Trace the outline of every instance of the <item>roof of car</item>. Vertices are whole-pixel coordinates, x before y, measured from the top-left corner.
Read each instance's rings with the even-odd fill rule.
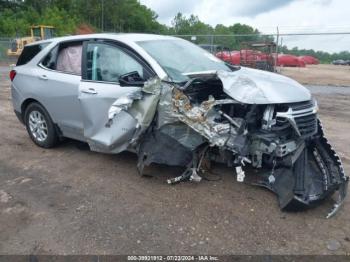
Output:
[[[95,38],[101,39],[105,39],[118,40],[123,42],[125,41],[129,41],[133,42],[142,41],[159,40],[164,39],[178,39],[175,37],[163,35],[149,34],[127,33],[100,33],[98,34],[86,34],[82,35],[66,36],[53,38],[39,41],[29,44],[27,45],[32,45],[50,42],[57,42],[73,40],[81,40]]]

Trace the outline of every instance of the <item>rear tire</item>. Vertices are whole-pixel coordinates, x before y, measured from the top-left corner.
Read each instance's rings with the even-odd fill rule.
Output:
[[[29,135],[33,142],[37,145],[44,148],[52,148],[57,144],[58,140],[58,136],[56,131],[55,126],[51,118],[48,113],[43,106],[38,103],[34,102],[27,106],[24,117],[25,121],[26,128]]]

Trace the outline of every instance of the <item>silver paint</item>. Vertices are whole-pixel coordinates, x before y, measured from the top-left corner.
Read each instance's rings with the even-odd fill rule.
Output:
[[[233,72],[219,71],[217,74],[223,84],[224,92],[239,102],[249,104],[265,104],[288,103],[306,101],[311,99],[311,94],[307,89],[295,81],[287,77],[274,73],[267,72],[265,71],[241,67],[241,69]]]

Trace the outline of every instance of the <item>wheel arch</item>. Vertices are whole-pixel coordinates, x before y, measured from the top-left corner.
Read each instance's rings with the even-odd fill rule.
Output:
[[[43,107],[44,107],[46,111],[47,111],[45,107],[37,100],[32,98],[28,98],[24,100],[21,105],[21,120],[24,124],[25,122],[25,112],[29,104],[34,103],[34,102],[39,104]]]
[[[59,137],[62,137],[62,133],[59,127],[53,120],[50,114],[43,104],[41,103],[37,100],[33,98],[28,98],[24,100],[21,105],[21,111],[20,115],[22,123],[25,124],[25,113],[28,106],[32,103],[37,103],[41,106],[42,106],[44,110],[45,110],[52,122]]]

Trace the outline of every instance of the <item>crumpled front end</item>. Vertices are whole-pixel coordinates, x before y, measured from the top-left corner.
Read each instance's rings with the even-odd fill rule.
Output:
[[[325,137],[322,126],[317,116],[317,103],[308,95],[277,103],[277,96],[272,101],[264,89],[255,87],[262,95],[258,96],[259,103],[249,103],[239,100],[239,96],[254,102],[254,97],[249,97],[245,94],[238,94],[233,98],[234,85],[242,82],[239,77],[234,81],[229,80],[226,74],[193,75],[187,83],[178,84],[160,81],[153,81],[151,96],[150,105],[142,101],[121,106],[116,100],[116,114],[126,110],[135,118],[142,127],[129,145],[138,155],[138,171],[143,174],[145,166],[155,163],[186,167],[184,172],[177,177],[168,180],[169,185],[187,180],[201,181],[205,163],[220,162],[234,168],[238,182],[247,181],[245,170],[248,166],[258,171],[253,183],[267,188],[276,193],[280,207],[284,210],[297,210],[314,205],[337,192],[338,198],[333,209],[328,216],[332,216],[340,207],[345,197],[348,181],[339,158]],[[147,118],[147,124],[141,123],[137,111],[153,108]],[[241,87],[236,90],[250,91]],[[300,88],[299,93],[306,93]],[[273,90],[271,85],[269,91]]]

